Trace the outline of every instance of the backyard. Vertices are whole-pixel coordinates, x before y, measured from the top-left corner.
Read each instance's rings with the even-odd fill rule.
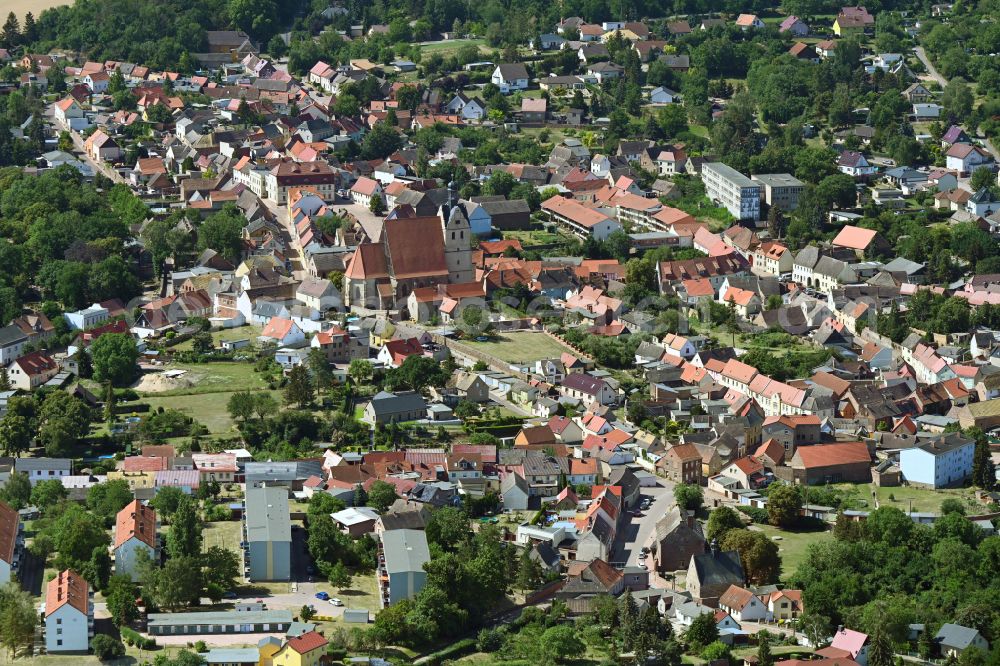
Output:
[[[508,363],[528,363],[539,360],[551,358],[559,358],[562,353],[568,352],[573,353],[570,349],[549,336],[539,332],[521,332],[501,333],[488,341],[464,340],[463,343],[473,348],[496,357]]]
[[[941,504],[945,499],[954,498],[964,501],[969,514],[975,513],[974,509],[979,506],[973,499],[973,490],[967,488],[941,489],[937,490],[910,486],[888,487],[878,487],[873,484],[860,485],[854,484],[837,484],[835,488],[865,501],[867,506],[859,507],[868,510],[874,509],[873,492],[877,497],[879,507],[893,506],[905,512],[939,513]]]
[[[786,581],[806,559],[809,544],[820,543],[834,538],[830,530],[821,531],[791,531],[764,524],[754,524],[751,529],[762,532],[777,544],[782,561],[782,571],[781,578]],[[774,537],[780,537],[777,541]]]
[[[228,328],[212,331],[211,333],[214,345],[218,348],[223,341],[241,340],[244,339],[250,340],[252,346],[262,330],[260,326],[247,325],[233,328]],[[184,351],[192,349],[193,342],[191,339],[183,341],[170,349],[177,351]]]

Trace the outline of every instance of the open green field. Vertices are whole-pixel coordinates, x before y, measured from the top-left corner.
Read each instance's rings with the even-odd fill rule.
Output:
[[[489,341],[481,342],[474,340],[464,340],[463,344],[490,354],[510,363],[521,363],[550,358],[557,358],[563,353],[573,351],[552,338],[542,333],[530,332],[513,332],[501,334]]]
[[[756,524],[751,528],[755,531],[761,531],[777,544],[782,560],[782,579],[787,580],[806,559],[808,548],[810,544],[832,540],[833,536],[831,531],[790,531],[768,525]],[[780,540],[774,541],[775,536],[780,537]]]
[[[239,327],[216,330],[211,332],[214,344],[217,348],[224,341],[250,339],[252,345],[262,331],[262,327],[249,325]],[[179,351],[191,350],[193,343],[190,339],[178,344],[171,349]]]
[[[455,53],[464,46],[473,45],[478,47],[480,52],[484,54],[488,52],[485,39],[458,39],[454,40],[445,40],[420,44],[421,54],[433,54],[438,53],[446,57]]]
[[[202,393],[183,395],[175,395],[163,396],[154,394],[143,397],[142,402],[149,404],[151,409],[155,410],[159,407],[176,409],[190,416],[207,427],[211,434],[224,434],[231,430],[233,422],[227,410],[227,404],[234,391]],[[276,400],[280,403],[282,397],[280,391],[270,391]]]
[[[975,513],[976,509],[983,511],[982,506],[975,502],[973,489],[961,488],[935,490],[909,486],[891,487],[878,487],[873,484],[839,484],[835,486],[838,490],[849,492],[859,499],[867,501],[866,511],[875,509],[872,492],[876,492],[880,507],[892,506],[904,511],[939,513],[942,501],[952,498],[965,502],[968,513]]]
[[[134,389],[141,394],[164,396],[174,396],[247,390],[261,390],[267,387],[260,374],[256,373],[251,363],[243,362],[212,362],[199,364],[171,363],[164,367],[165,370],[185,370],[187,374],[175,379],[164,378],[160,382],[156,372],[147,374]]]

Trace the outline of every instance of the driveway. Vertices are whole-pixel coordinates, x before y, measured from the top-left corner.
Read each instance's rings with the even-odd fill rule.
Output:
[[[930,78],[937,82],[942,89],[947,86],[948,81],[938,72],[928,57],[923,47],[918,46],[914,48],[914,53],[924,66]]]
[[[656,522],[674,505],[673,491],[674,483],[659,478],[657,487],[641,488],[641,497],[651,499],[651,505],[649,509],[642,512],[642,517],[629,517],[629,521],[620,531],[612,557],[613,563],[629,566],[637,566],[641,548],[649,545],[655,533]]]

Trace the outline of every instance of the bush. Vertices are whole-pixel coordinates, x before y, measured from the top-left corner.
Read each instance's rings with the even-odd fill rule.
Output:
[[[193,647],[196,652],[201,653],[209,651],[206,644],[204,640],[198,640],[200,641],[195,642]]]
[[[122,638],[127,645],[140,647],[141,649],[148,650],[156,647],[156,641],[152,638],[145,638],[134,630],[127,627],[122,627],[120,631]]]
[[[469,638],[457,642],[444,649],[426,656],[424,663],[430,666],[438,666],[446,661],[460,657],[470,653],[476,649],[477,643],[475,639]]]
[[[91,648],[98,659],[103,662],[122,657],[125,655],[125,647],[120,640],[116,640],[110,636],[105,634],[97,634],[91,641]]]
[[[745,506],[737,506],[737,510],[748,516],[754,523],[767,524],[769,523],[769,515],[767,509],[759,507]]]

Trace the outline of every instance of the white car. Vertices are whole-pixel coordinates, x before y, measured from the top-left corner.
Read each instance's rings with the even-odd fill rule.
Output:
[[[344,605],[342,601],[338,598],[333,597],[328,600],[331,605],[339,607]]]

